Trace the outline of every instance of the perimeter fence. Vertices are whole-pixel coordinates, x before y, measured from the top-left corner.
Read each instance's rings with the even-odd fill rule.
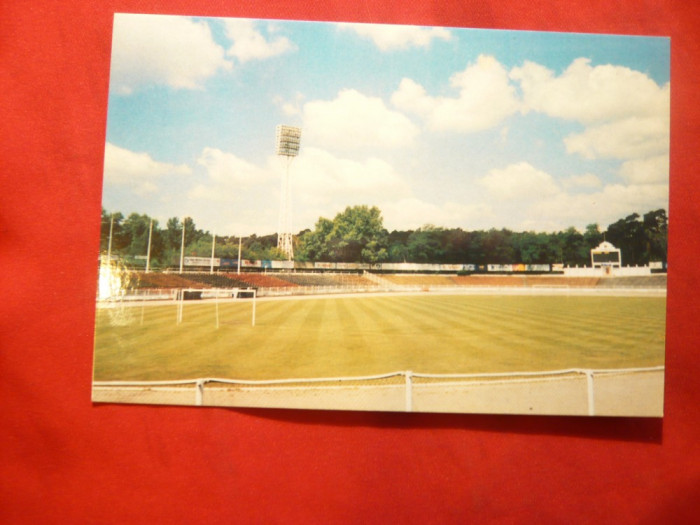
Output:
[[[323,378],[302,378],[252,381],[220,378],[203,378],[173,381],[94,381],[93,386],[93,402],[139,403],[176,405],[324,409],[420,412],[433,412],[588,415],[658,417],[663,414],[664,366],[641,368],[611,369],[583,369],[575,368],[551,371],[466,374],[430,374],[402,371],[370,376]]]

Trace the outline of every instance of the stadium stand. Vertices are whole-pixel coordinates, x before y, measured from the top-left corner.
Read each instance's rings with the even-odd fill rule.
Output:
[[[245,286],[257,288],[275,288],[294,287],[298,285],[282,279],[278,277],[262,273],[254,273],[235,274],[224,274],[228,280],[238,283],[234,286]]]
[[[388,274],[383,276],[387,280],[394,284],[400,285],[419,286],[452,286],[456,284],[453,280],[453,276],[445,275],[415,274]]]
[[[132,282],[135,283],[135,288],[210,288],[209,284],[205,286],[189,277],[191,276],[184,277],[179,274],[131,272],[135,277]]]
[[[362,276],[354,274],[318,273],[289,273],[287,274],[280,274],[279,278],[296,285],[301,286],[321,286],[326,287],[349,286],[371,286],[373,283]]]
[[[201,273],[187,274],[187,277],[191,280],[197,283],[203,287],[224,288],[241,287],[237,285],[233,285],[230,279],[225,276],[220,274]]]
[[[537,275],[533,276],[525,276],[525,285],[542,287],[549,286],[568,286],[573,288],[582,287],[589,288],[597,286],[600,280],[600,277],[574,277],[552,276]]]
[[[470,275],[468,276],[451,276],[452,284],[456,284],[462,286],[477,286],[500,287],[521,287],[526,285],[525,276],[519,275]]]
[[[667,284],[667,274],[653,274],[647,276],[615,277],[601,278],[598,284],[599,287],[610,288],[666,288]]]
[[[240,274],[226,273],[211,274],[207,272],[179,274],[173,273],[147,273],[139,271],[130,271],[125,274],[127,288],[138,289],[213,288],[254,288],[259,290],[287,288],[291,291],[295,287],[360,288],[372,289],[384,282],[399,288],[404,287],[434,288],[445,287],[487,287],[491,288],[506,287],[541,288],[548,287],[631,289],[660,289],[666,287],[667,281],[665,273],[646,276],[622,277],[568,277],[561,275],[490,275],[382,274],[380,281],[369,276],[352,273],[279,273],[275,274],[250,272]]]

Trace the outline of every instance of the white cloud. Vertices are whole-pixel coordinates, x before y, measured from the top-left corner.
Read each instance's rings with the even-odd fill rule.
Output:
[[[603,187],[603,183],[597,175],[590,173],[579,175],[574,175],[563,181],[563,185],[568,189],[595,189]]]
[[[668,198],[668,184],[643,184],[633,185],[611,184],[594,193],[571,194],[563,192],[551,198],[544,199],[532,208],[542,217],[555,218],[558,223],[568,223],[580,227],[596,222],[603,228],[615,221],[634,212],[641,213],[661,207],[665,208]]]
[[[420,131],[407,117],[398,112],[388,109],[380,98],[366,96],[354,90],[347,89],[340,92],[334,101],[314,101],[306,103],[303,107],[303,123],[305,140],[314,145],[343,150],[365,147],[384,147],[391,148],[409,145]]]
[[[669,155],[660,155],[653,157],[630,160],[623,163],[620,170],[621,177],[630,184],[653,184],[668,183],[669,175]]]
[[[660,158],[653,161],[630,161],[623,170],[629,173],[627,184],[604,184],[597,175],[590,173],[564,178],[560,183],[551,175],[524,162],[513,164],[501,169],[494,169],[476,182],[487,191],[481,202],[493,211],[492,216],[501,222],[492,226],[513,228],[519,230],[557,230],[572,226],[582,229],[588,224],[596,222],[603,227],[620,218],[634,212],[642,213],[648,210],[665,207],[668,199],[668,185],[661,178],[666,159]]]
[[[288,39],[282,36],[278,36],[274,38],[266,38],[260,31],[256,29],[254,21],[245,19],[226,19],[224,22],[226,30],[226,35],[234,42],[227,51],[227,55],[235,57],[242,63],[250,60],[259,59],[265,59],[282,54],[295,49],[294,44]],[[270,26],[268,26],[268,33],[272,32]]]
[[[299,156],[295,158],[289,168],[292,196],[292,220],[294,229],[312,228],[320,216],[331,217],[349,205],[360,204],[377,205],[382,199],[405,196],[410,191],[392,165],[381,159],[370,157],[360,161],[338,157],[324,150],[310,146],[304,148]],[[276,228],[280,204],[280,185],[286,169],[286,161],[271,155],[262,166],[214,148],[204,148],[197,162],[206,169],[206,180],[193,186],[187,193],[189,204],[200,208],[199,215],[222,215],[237,218],[236,231],[261,233]]]
[[[289,116],[294,116],[301,115],[302,111],[302,107],[304,99],[304,95],[298,91],[291,100],[286,100],[282,97],[278,95],[279,96],[274,97],[273,102],[276,105],[281,109],[284,115]]]
[[[154,15],[116,14],[114,20],[111,73],[111,87],[119,94],[129,94],[144,86],[160,84],[179,89],[200,89],[204,81],[221,69],[228,70],[233,66],[225,58],[223,49],[214,42],[208,25],[204,22],[196,22],[188,18],[175,16]]]
[[[426,27],[396,25],[374,24],[342,23],[338,25],[341,30],[348,30],[353,31],[362,37],[370,39],[382,51],[403,50],[412,47],[428,47],[434,39],[449,41],[452,37],[451,33],[445,28],[434,27],[430,28]]]
[[[557,78],[551,70],[527,60],[522,67],[513,69],[510,74],[511,78],[519,81],[522,89],[524,102],[528,108],[555,117],[578,121],[587,124],[607,122],[632,117],[661,117],[668,114],[670,96],[670,85],[659,86],[645,74],[622,66],[606,65],[592,67],[588,58],[578,58]]]
[[[158,188],[155,181],[163,176],[172,175],[190,175],[191,169],[186,165],[182,164],[178,165],[156,161],[147,153],[137,153],[114,145],[108,142],[105,148],[104,173],[105,184],[130,187],[138,195],[156,192]]]
[[[364,198],[375,198],[384,194],[398,195],[408,191],[401,178],[392,165],[383,160],[372,157],[359,161],[337,157],[327,151],[317,148],[309,147],[304,149],[303,153],[293,167],[293,185],[310,200],[333,198],[337,197],[353,199]]]
[[[568,153],[578,153],[587,159],[612,158],[624,160],[658,155],[669,151],[670,84],[659,86],[646,74],[622,66],[604,65],[592,67],[588,58],[575,59],[561,75],[555,76],[554,72],[538,64],[527,62],[521,67],[512,69],[510,77],[520,83],[526,109],[542,112],[552,117],[581,122],[586,128],[581,132],[570,135],[564,139]]]
[[[545,198],[556,194],[560,191],[552,176],[545,172],[535,168],[527,162],[521,162],[516,164],[512,164],[502,169],[493,169],[485,176],[478,181],[495,199],[509,201],[516,200],[520,201]]]
[[[591,127],[580,133],[572,134],[563,139],[568,153],[577,153],[587,159],[614,158],[622,160],[655,156],[668,151],[670,134],[667,120],[663,118],[645,117],[631,117]]]
[[[206,184],[199,184],[193,187],[189,194],[190,198],[218,201],[230,201],[244,190],[251,187],[269,183],[273,176],[271,170],[260,167],[234,155],[215,148],[205,147],[196,163],[206,168],[207,178]]]
[[[391,99],[392,104],[401,109],[427,118],[435,109],[438,103],[438,100],[428,95],[424,87],[411,79],[407,78],[403,78],[400,83],[398,90],[392,94]]]
[[[450,85],[460,93],[456,98],[430,96],[424,88],[411,79],[405,78],[401,81],[399,88],[392,96],[392,103],[399,109],[416,114],[424,118],[431,129],[441,131],[474,132],[492,128],[520,109],[520,104],[514,86],[510,83],[507,71],[493,56],[480,55],[475,63],[470,65],[464,70],[453,75],[450,79]]]
[[[401,176],[390,163],[375,157],[368,157],[356,160],[336,156],[325,150],[310,146],[305,148],[290,168],[292,192],[293,224],[295,229],[313,228],[319,217],[331,218],[348,206],[357,205],[377,205],[384,212],[383,202],[408,195],[410,190]],[[280,178],[283,171],[278,159],[274,159],[274,163],[278,166],[276,170]]]

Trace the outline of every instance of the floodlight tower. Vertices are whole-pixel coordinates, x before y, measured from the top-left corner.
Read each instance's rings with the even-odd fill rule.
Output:
[[[276,140],[277,146],[276,151],[277,155],[286,158],[285,167],[285,172],[282,179],[281,204],[279,220],[278,241],[277,247],[287,256],[288,260],[293,260],[293,239],[291,219],[291,185],[289,171],[290,165],[294,157],[298,155],[300,144],[301,132],[301,128],[283,125],[278,125],[276,129]]]

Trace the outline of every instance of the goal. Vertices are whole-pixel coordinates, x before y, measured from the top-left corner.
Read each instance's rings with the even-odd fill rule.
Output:
[[[175,295],[177,306],[177,324],[181,325],[186,315],[187,307],[184,305],[193,302],[200,304],[214,304],[213,313],[216,328],[220,328],[220,304],[235,301],[250,301],[252,307],[251,326],[255,326],[256,308],[256,302],[257,294],[255,288],[209,288],[205,289],[188,288],[178,289]]]

